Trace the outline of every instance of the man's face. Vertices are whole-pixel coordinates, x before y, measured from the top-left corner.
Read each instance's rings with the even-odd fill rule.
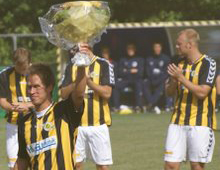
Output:
[[[21,63],[16,62],[15,65],[15,69],[17,73],[24,75],[26,75],[29,67],[30,65],[30,64],[27,60]]]
[[[129,56],[134,56],[136,51],[134,46],[130,45],[128,45],[127,50],[128,57]]]
[[[50,94],[51,90],[49,87],[47,89],[45,86],[42,82],[39,76],[37,75],[30,75],[29,78],[28,84],[29,88],[29,92],[31,96],[32,103],[36,106],[41,106],[46,101],[50,98]]]
[[[162,50],[162,48],[160,44],[154,44],[153,49],[155,55],[160,55]]]
[[[178,38],[177,39],[176,45],[177,53],[180,55],[186,56],[188,54],[189,48],[189,43],[187,41],[185,34],[180,34]]]

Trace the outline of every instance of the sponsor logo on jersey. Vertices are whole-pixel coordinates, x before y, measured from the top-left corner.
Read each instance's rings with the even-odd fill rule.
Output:
[[[34,156],[39,155],[39,154],[49,150],[57,147],[57,138],[54,136],[47,138],[43,140],[31,144],[26,147],[27,151],[28,152],[30,156]]]
[[[18,102],[30,102],[31,101],[30,97],[28,97],[18,96],[17,100],[18,98]]]

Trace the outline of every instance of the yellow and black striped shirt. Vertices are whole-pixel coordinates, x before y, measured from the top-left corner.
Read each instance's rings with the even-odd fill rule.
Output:
[[[174,111],[171,121],[172,123],[181,125],[202,126],[206,126],[211,128],[216,129],[217,124],[216,123],[215,104],[216,100],[216,90],[215,86],[216,72],[216,62],[211,58],[205,55],[203,55],[200,59],[193,64],[189,64],[186,60],[181,61],[178,65],[182,68],[182,71],[186,79],[197,85],[208,85],[212,87],[211,91],[205,99],[199,99],[181,83],[178,83],[177,94]]]
[[[75,111],[71,97],[66,100],[58,103],[53,104],[41,118],[37,118],[36,113],[30,113],[23,118],[18,127],[18,134],[19,148],[18,157],[28,160],[32,169],[35,170],[39,169],[42,170],[74,170],[74,147],[76,138],[77,128],[80,122],[82,115],[83,110],[83,106],[81,107],[81,111],[77,112]]]
[[[112,122],[109,108],[108,104],[108,100],[105,99],[101,97],[93,90],[90,87],[86,86],[86,88],[84,100],[85,106],[84,111],[81,122],[81,126],[96,126],[104,124],[106,124],[110,126]],[[86,68],[86,72],[89,73],[90,76],[92,80],[95,84],[101,85],[105,85],[114,86],[115,82],[113,67],[106,59],[95,57],[92,62],[90,66]],[[64,77],[62,84],[62,87],[64,87],[75,81],[75,79],[77,67],[75,66],[71,63],[70,62],[66,69]]]
[[[14,67],[8,67],[0,72],[0,98],[6,98],[8,102],[12,103],[15,102],[30,102],[30,97],[28,93],[27,82],[27,76],[25,75],[21,75],[15,71]],[[8,112],[7,115],[7,120],[8,122],[13,124],[17,124],[19,120],[23,117],[23,114],[22,113],[14,112]]]

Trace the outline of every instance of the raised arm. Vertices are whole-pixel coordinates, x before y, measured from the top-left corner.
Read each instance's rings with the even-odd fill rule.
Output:
[[[105,99],[109,99],[111,97],[112,91],[112,87],[108,85],[99,85],[95,83],[89,78],[87,78],[87,82],[88,86],[92,89],[101,97]]]
[[[77,69],[77,73],[76,78],[75,85],[72,92],[72,98],[75,106],[77,110],[80,109],[81,104],[82,105],[84,97],[84,94],[86,86],[86,80],[85,67],[78,67]]]

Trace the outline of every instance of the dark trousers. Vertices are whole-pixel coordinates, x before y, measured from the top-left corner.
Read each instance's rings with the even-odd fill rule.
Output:
[[[142,104],[143,88],[143,84],[142,79],[129,79],[127,80],[121,80],[117,82],[116,83],[115,87],[112,92],[113,100],[114,107],[119,108],[119,107],[121,104],[120,99],[121,93],[124,89],[125,87],[129,87],[133,88],[134,93],[135,97],[135,99],[134,104],[135,102],[135,107],[139,107],[142,108]],[[130,99],[133,100],[134,100],[134,99]]]
[[[144,97],[148,104],[149,105],[153,106],[157,106],[161,104],[158,103],[161,101],[162,97],[164,97],[164,84],[163,82],[155,85],[149,80],[145,80],[144,83],[143,92],[144,90]]]

